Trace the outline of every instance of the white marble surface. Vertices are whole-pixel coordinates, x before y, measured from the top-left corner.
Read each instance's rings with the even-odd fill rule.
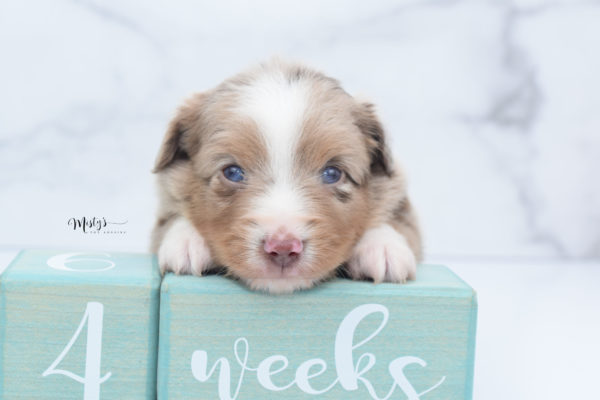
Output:
[[[350,92],[365,94],[378,105],[393,146],[409,172],[411,188],[424,225],[429,256],[505,256],[589,258],[600,257],[600,74],[600,1],[556,1],[534,0],[504,1],[315,1],[278,2],[274,0],[205,2],[183,1],[33,1],[3,0],[0,7],[0,245],[22,247],[63,247],[146,250],[155,204],[151,166],[167,121],[180,100],[191,92],[208,88],[241,69],[276,54],[307,62],[340,79]],[[85,235],[68,230],[69,217],[103,216],[113,220],[127,220],[126,234]]]
[[[535,400],[600,399],[600,388],[597,377],[600,354],[600,290],[600,262],[535,262],[519,263],[478,261],[462,262],[456,261],[447,264],[477,290],[479,301],[474,390],[474,400]]]
[[[530,262],[526,263],[478,261],[434,260],[448,265],[478,291],[478,317],[474,390],[474,400],[537,400],[600,399],[600,388],[597,377],[600,354],[600,312],[600,262]],[[0,274],[17,253],[14,249],[0,251]]]

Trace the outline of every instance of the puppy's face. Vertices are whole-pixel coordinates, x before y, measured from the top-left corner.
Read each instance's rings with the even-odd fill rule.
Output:
[[[226,267],[229,272],[247,283],[250,287],[274,292],[286,292],[309,287],[332,274],[339,265],[348,259],[353,246],[364,231],[370,216],[369,201],[369,178],[375,172],[387,169],[381,129],[368,107],[358,103],[338,86],[337,82],[314,72],[295,67],[260,68],[227,81],[212,92],[198,95],[186,103],[172,123],[157,163],[157,169],[176,184],[169,184],[180,201],[181,213],[191,221],[207,242],[215,263]]]

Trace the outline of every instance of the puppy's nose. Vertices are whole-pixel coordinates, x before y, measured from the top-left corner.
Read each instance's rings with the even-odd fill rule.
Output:
[[[303,248],[302,241],[296,237],[291,235],[284,235],[276,234],[266,238],[264,244],[264,250],[272,261],[283,268],[289,267],[291,265],[299,258]]]

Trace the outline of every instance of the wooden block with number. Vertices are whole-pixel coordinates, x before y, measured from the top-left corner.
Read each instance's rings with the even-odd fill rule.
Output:
[[[141,254],[34,251],[22,251],[0,277],[0,398],[4,400],[15,399],[153,399],[156,394],[156,359],[160,276],[154,256]]]
[[[442,266],[424,265],[419,267],[417,280],[404,285],[335,280],[308,291],[282,296],[252,292],[234,281],[218,276],[199,277],[167,275],[162,282],[158,371],[158,399],[165,399],[388,399],[471,400],[472,390],[477,303],[474,291],[448,269]]]

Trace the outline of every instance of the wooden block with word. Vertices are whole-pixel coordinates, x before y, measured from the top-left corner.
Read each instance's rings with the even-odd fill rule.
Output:
[[[283,296],[252,292],[236,282],[220,276],[198,277],[167,275],[162,283],[158,367],[158,399],[165,399],[350,399],[469,400],[472,394],[477,303],[474,291],[444,266],[421,265],[416,281],[403,285],[334,280],[307,291]]]
[[[156,395],[156,367],[160,276],[155,257],[148,254],[62,252],[30,250],[21,252],[0,277],[0,398],[4,400],[15,399],[153,399]]]

